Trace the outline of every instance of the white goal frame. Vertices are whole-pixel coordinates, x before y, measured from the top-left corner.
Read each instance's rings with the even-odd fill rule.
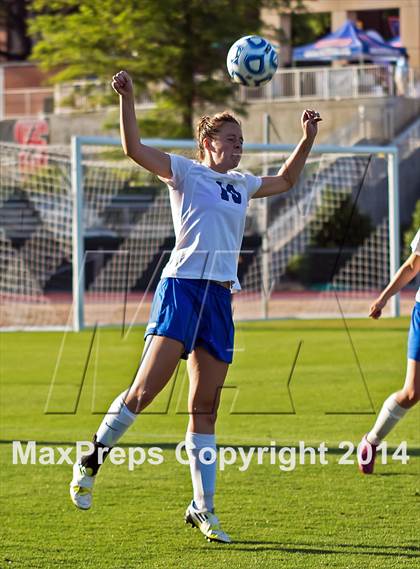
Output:
[[[121,145],[120,139],[111,137],[83,136],[73,136],[71,142],[71,177],[73,208],[72,249],[73,280],[72,284],[73,304],[73,331],[80,331],[85,327],[84,318],[84,289],[81,285],[84,281],[83,202],[83,173],[82,166],[83,146],[91,145],[98,146],[104,145],[117,147]],[[317,145],[311,150],[311,154],[332,154],[373,155],[387,158],[388,190],[388,203],[389,255],[389,271],[391,276],[395,274],[399,267],[400,261],[400,240],[398,150],[397,146],[355,146],[347,147],[332,145]],[[187,150],[196,149],[196,142],[192,140],[160,139],[143,139],[143,143],[154,147]],[[253,143],[244,145],[244,151],[273,152],[291,152],[296,146],[289,144],[273,144]],[[398,293],[390,301],[391,316],[395,317],[400,315],[400,301]]]

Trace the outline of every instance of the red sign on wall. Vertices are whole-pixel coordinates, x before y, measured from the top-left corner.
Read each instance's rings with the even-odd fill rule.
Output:
[[[13,136],[16,143],[26,146],[45,146],[48,144],[49,130],[49,125],[46,119],[20,119],[15,122]],[[40,166],[44,166],[48,164],[48,155],[40,149],[38,150],[28,148],[22,150],[19,154],[19,167],[21,171],[36,168]]]

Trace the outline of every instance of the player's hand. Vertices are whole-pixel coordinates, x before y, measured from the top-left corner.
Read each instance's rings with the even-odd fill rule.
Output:
[[[111,84],[112,88],[120,95],[124,97],[128,96],[133,94],[133,85],[132,80],[130,76],[127,72],[122,70],[117,73],[117,74],[113,76]]]
[[[370,308],[369,317],[370,317],[374,319],[378,319],[381,315],[382,314],[382,310],[385,306],[387,301],[380,298],[377,298],[373,303]]]
[[[318,128],[316,124],[322,120],[319,113],[313,110],[309,109],[304,109],[306,110],[302,113],[301,122],[302,129],[305,137],[313,141],[317,134]]]

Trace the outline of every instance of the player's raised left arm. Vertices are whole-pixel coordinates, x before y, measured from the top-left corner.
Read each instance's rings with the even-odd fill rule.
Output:
[[[318,113],[313,110],[307,109],[302,114],[301,121],[303,136],[293,152],[286,161],[276,176],[263,176],[261,185],[258,191],[251,197],[256,198],[266,197],[289,191],[297,181],[304,167],[306,161],[314,142],[317,132],[317,123],[322,120]]]

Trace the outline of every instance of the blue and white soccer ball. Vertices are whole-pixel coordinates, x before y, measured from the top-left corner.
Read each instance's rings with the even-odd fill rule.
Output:
[[[259,36],[253,35],[242,37],[233,44],[230,49],[227,56],[227,67],[231,80],[236,83],[251,87],[257,87],[263,85],[271,80],[277,68],[278,64],[277,55],[275,50],[269,41]]]

